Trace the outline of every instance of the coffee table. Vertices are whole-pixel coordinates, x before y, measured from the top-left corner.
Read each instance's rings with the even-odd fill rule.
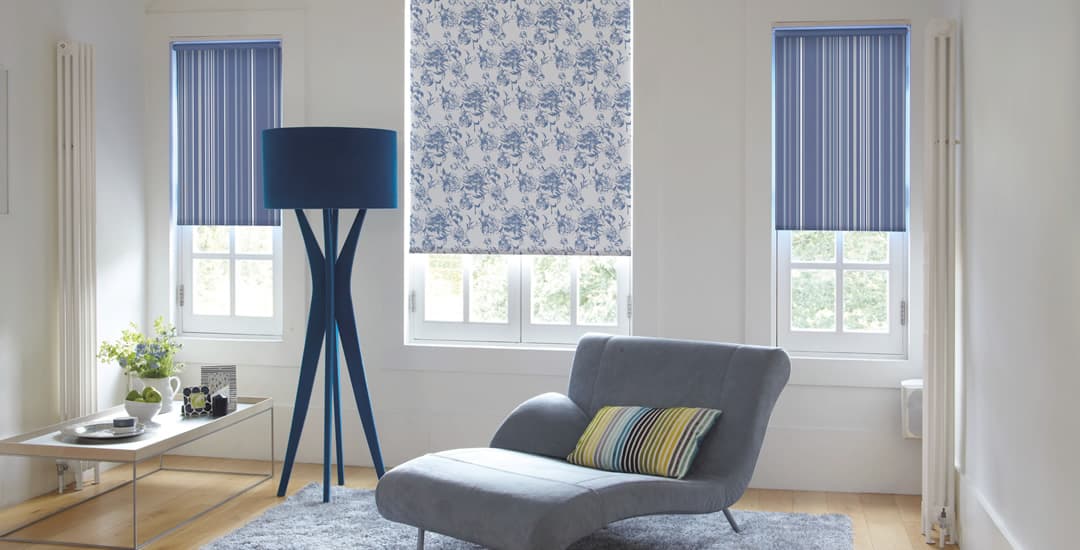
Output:
[[[88,498],[7,530],[0,537],[1,542],[134,550],[145,547],[264,482],[274,476],[273,406],[272,399],[260,397],[238,397],[236,411],[219,418],[206,417],[182,418],[178,412],[157,416],[143,435],[107,443],[84,443],[61,434],[64,428],[91,423],[108,422],[111,418],[126,415],[124,407],[120,406],[44,428],[40,430],[0,440],[0,455],[106,462],[130,465],[132,479]],[[253,481],[214,505],[164,530],[140,541],[138,529],[138,481],[163,471],[175,471],[213,475],[252,476]],[[269,439],[270,459],[268,473],[259,473],[165,467],[163,457],[169,451],[268,413],[270,421]],[[119,546],[17,536],[17,533],[57,515],[127,486],[131,487],[132,533],[132,546]],[[139,464],[155,458],[159,459],[155,470],[139,474],[136,468]]]

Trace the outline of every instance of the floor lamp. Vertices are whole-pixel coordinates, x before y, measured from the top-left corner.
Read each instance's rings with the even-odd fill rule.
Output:
[[[277,496],[285,496],[310,401],[320,354],[320,346],[324,346],[325,402],[323,453],[323,502],[330,500],[331,460],[331,430],[334,430],[338,484],[344,485],[339,369],[338,362],[340,342],[373,463],[379,478],[384,474],[384,468],[360,348],[351,294],[350,278],[359,235],[367,209],[397,208],[397,136],[395,131],[380,129],[333,127],[296,127],[263,130],[263,176],[265,208],[295,210],[307,252],[312,279],[312,295],[295,404],[286,454]],[[357,215],[338,253],[338,209],[358,209]],[[321,251],[303,209],[322,209],[324,246]]]

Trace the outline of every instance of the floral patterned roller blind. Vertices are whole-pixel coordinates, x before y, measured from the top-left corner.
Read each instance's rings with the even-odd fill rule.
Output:
[[[630,255],[631,243],[631,0],[412,0],[411,9],[410,251],[423,253]]]

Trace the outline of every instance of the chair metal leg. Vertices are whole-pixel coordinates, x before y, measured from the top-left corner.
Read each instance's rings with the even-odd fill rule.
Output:
[[[417,550],[424,550],[425,542],[425,530],[422,528],[418,528]]]
[[[736,522],[732,514],[728,508],[724,508],[723,512],[731,527],[735,533],[741,533],[741,529]]]

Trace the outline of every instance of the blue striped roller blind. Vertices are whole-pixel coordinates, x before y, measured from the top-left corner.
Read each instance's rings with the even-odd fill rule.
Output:
[[[866,28],[787,28],[774,30],[774,181],[776,230],[905,231],[907,214],[908,32],[907,27],[874,27]]]
[[[261,144],[261,130],[281,126],[281,50],[279,42],[254,42],[174,43],[175,107],[174,140],[178,225],[280,225],[280,211],[263,208]]]

